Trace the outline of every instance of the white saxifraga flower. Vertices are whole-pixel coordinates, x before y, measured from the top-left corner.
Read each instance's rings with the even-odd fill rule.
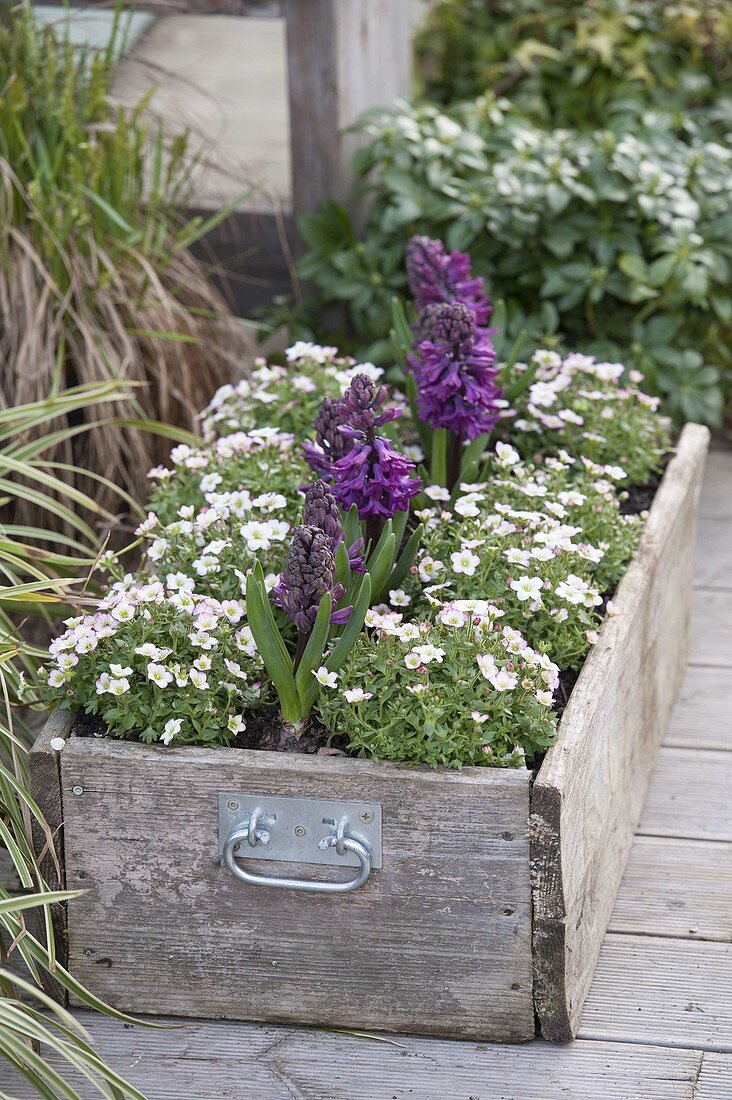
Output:
[[[320,666],[317,670],[313,670],[312,674],[319,684],[326,687],[333,688],[337,687],[338,675],[336,672],[331,672],[324,666]]]
[[[412,652],[417,655],[421,664],[428,664],[434,661],[437,663],[442,663],[445,655],[445,650],[430,644],[427,644],[413,647]]]
[[[166,722],[161,735],[160,739],[166,746],[170,744],[175,736],[180,733],[182,726],[182,719],[171,719]]]
[[[444,502],[450,500],[450,494],[449,490],[441,486],[433,485],[431,486],[427,486],[424,490],[425,495],[434,501],[440,501]]]
[[[130,690],[130,684],[127,677],[122,677],[111,679],[110,680],[106,689],[107,693],[117,696],[121,696]]]
[[[60,688],[67,682],[68,678],[67,674],[63,671],[59,669],[52,669],[48,676],[48,684],[53,688]]]
[[[163,665],[153,663],[149,663],[146,670],[147,678],[159,688],[165,688],[172,682],[174,678],[172,673]]]
[[[496,691],[500,692],[512,690],[517,686],[518,679],[515,674],[504,668],[498,670],[487,678]]]
[[[543,690],[541,689],[536,691],[536,698],[540,705],[549,708],[553,705],[553,692],[549,690]]]
[[[358,687],[359,688],[346,689],[342,692],[348,703],[354,703],[370,700],[373,696],[373,692],[365,692],[362,688]]]
[[[209,686],[208,680],[205,674],[199,670],[195,669],[191,669],[189,673],[189,679],[193,686],[199,690],[206,690]]]
[[[454,572],[460,574],[471,576],[475,574],[477,566],[480,564],[480,558],[470,550],[464,549],[464,550],[452,552],[451,557]]]
[[[517,450],[513,446],[499,441],[496,445],[496,457],[500,465],[512,466],[520,461],[520,456]]]
[[[515,593],[520,602],[530,601],[535,602],[541,600],[541,592],[543,583],[541,577],[535,577],[523,576],[510,582],[509,586]]]
[[[459,628],[465,625],[467,618],[464,612],[454,607],[445,607],[438,613],[438,619],[442,624],[450,627]]]
[[[235,714],[228,717],[227,726],[228,730],[235,735],[245,731],[247,727],[242,715],[240,714]]]
[[[411,598],[402,588],[389,590],[389,602],[396,607],[408,606],[411,602]]]

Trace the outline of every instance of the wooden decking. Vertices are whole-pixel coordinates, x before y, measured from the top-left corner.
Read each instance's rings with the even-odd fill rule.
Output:
[[[523,1046],[446,1042],[402,1036],[363,1037],[314,1030],[209,1021],[180,1021],[168,1031],[128,1027],[85,1013],[79,1015],[107,1057],[153,1100],[545,1100],[722,1100],[732,1096],[732,613],[732,452],[711,453],[701,504],[691,653],[682,695],[667,734],[584,1014],[580,1038],[568,1047],[552,1047],[541,1039]],[[0,1067],[0,1089],[21,1100],[33,1095],[22,1083],[4,1082]]]

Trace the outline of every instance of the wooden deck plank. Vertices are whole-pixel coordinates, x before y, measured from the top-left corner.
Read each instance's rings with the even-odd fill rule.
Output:
[[[732,590],[698,588],[695,590],[690,631],[690,642],[689,663],[693,665],[702,665],[726,668],[732,673]]]
[[[701,1068],[694,1095],[694,1100],[721,1100],[732,1096],[732,1055],[704,1052]]]
[[[700,516],[715,518],[732,518],[732,450],[715,449],[710,453],[700,501]]]
[[[706,516],[701,516],[698,523],[694,581],[697,586],[715,589],[732,589],[732,519],[728,517],[721,518]],[[729,492],[732,493],[732,481]]]
[[[594,981],[585,1005],[580,1036],[587,1039],[659,1044],[665,1047],[683,1047],[732,1053],[732,945],[712,942],[699,943],[678,939],[608,934],[600,954]]]
[[[648,835],[719,841],[732,841],[732,752],[706,751],[663,746],[660,752],[658,762],[638,828],[639,833]]]
[[[732,750],[732,672],[715,667],[687,666],[684,682],[664,740],[664,745],[703,749]]]
[[[732,844],[726,844],[652,837],[636,837],[609,926],[609,931],[725,942],[732,942]]]
[[[83,1013],[77,1013],[114,1066],[155,1100],[285,1100],[487,1100],[659,1100],[692,1100],[701,1064],[700,1052],[629,1044],[578,1042],[567,1048],[553,1048],[541,1040],[526,1046],[462,1043],[394,1036],[385,1041],[323,1032],[221,1022],[195,1022],[165,1033],[127,1027]],[[12,1091],[17,1100],[30,1100],[34,1094],[21,1084]],[[94,1094],[81,1088],[82,1098],[91,1100]]]

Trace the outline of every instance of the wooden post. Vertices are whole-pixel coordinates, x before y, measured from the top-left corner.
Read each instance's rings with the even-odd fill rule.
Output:
[[[359,135],[343,133],[367,108],[390,105],[396,97],[409,94],[411,83],[410,21],[408,0],[285,0],[289,78],[293,207],[296,216],[314,211],[328,197],[344,203],[353,185],[352,157],[359,144]]]

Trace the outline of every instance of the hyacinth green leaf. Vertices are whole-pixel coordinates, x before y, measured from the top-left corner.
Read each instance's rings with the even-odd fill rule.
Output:
[[[345,541],[341,541],[338,545],[335,555],[335,581],[347,588],[350,580],[350,565],[347,547]]]
[[[390,333],[394,357],[403,370],[407,371],[407,356],[412,347],[413,339],[413,334],[406,316],[405,308],[401,300],[396,296],[392,298],[391,309],[392,327]]]
[[[311,684],[318,686],[311,673],[321,665],[323,653],[327,644],[330,627],[330,621],[332,610],[332,596],[327,591],[321,600],[313,627],[295,675],[295,682],[302,706],[304,715],[310,708],[306,702]]]
[[[342,633],[338,638],[331,652],[325,662],[326,669],[332,672],[338,671],[353,647],[363,626],[365,617],[371,603],[372,589],[372,579],[368,573],[363,575],[358,595],[355,600],[349,621]]]
[[[362,534],[361,529],[357,506],[354,504],[349,509],[347,513],[343,524],[344,540],[346,547],[350,546],[360,538]]]
[[[392,520],[387,520],[382,530],[378,541],[375,546],[367,546],[368,555],[367,564],[371,572],[371,563],[376,560],[393,531],[393,524]]]
[[[493,341],[496,357],[500,359],[502,356],[505,342],[508,317],[505,300],[499,299],[493,304],[493,311],[490,320],[490,327],[496,331],[493,337]]]
[[[472,475],[477,467],[484,452],[488,445],[490,437],[490,433],[483,433],[464,448],[461,461],[459,481],[472,481]]]
[[[399,588],[411,567],[415,559],[420,544],[424,526],[420,523],[411,535],[404,548],[388,579],[389,586],[392,588]]]
[[[380,548],[370,559],[368,563],[368,570],[371,580],[371,587],[375,604],[380,602],[391,572],[395,556],[396,543],[394,533],[390,532],[386,541],[382,538],[379,543]]]
[[[398,511],[394,516],[392,520],[392,529],[394,533],[396,542],[396,552],[398,552],[402,542],[406,528],[409,514],[408,511]]]
[[[300,701],[293,673],[291,660],[276,624],[269,602],[260,565],[256,563],[254,568],[247,577],[246,594],[248,621],[257,649],[277,691],[283,716],[288,721],[293,722],[298,721],[301,716]]]

